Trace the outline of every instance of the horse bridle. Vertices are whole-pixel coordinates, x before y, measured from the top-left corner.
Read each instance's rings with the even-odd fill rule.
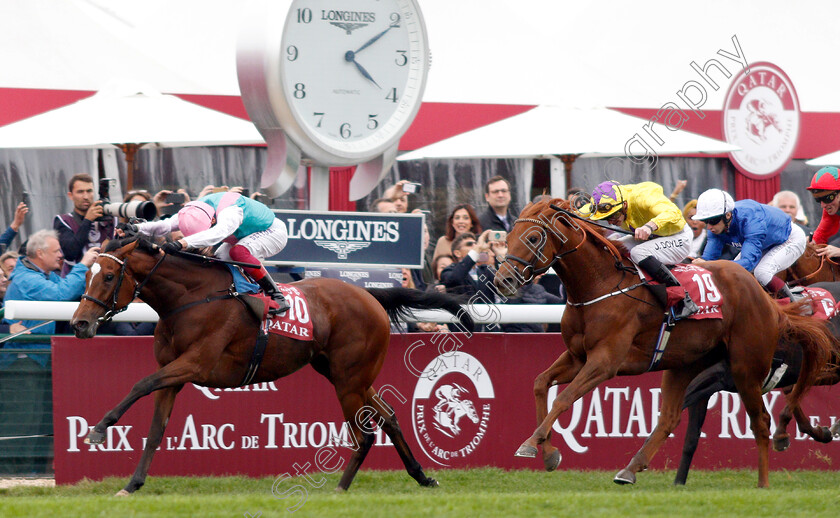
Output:
[[[543,242],[535,252],[532,261],[527,261],[519,257],[508,254],[503,263],[510,259],[525,266],[522,274],[524,278],[529,268],[532,270],[530,279],[547,271],[563,257],[580,249],[590,232],[584,227],[577,225],[568,225],[576,230],[579,230],[582,236],[580,242],[573,248],[554,256],[552,260],[545,266],[541,268],[536,268],[536,263],[542,255],[542,250],[548,239],[547,231],[557,232],[544,221],[531,218],[521,218],[514,221],[514,225],[520,222],[527,222],[536,224],[544,229],[542,234]],[[614,291],[586,302],[576,303],[569,301],[565,304],[575,307],[586,306],[614,296],[624,294],[646,284],[641,282],[626,288]],[[632,269],[622,265],[621,260],[621,255],[611,242],[599,234],[591,233],[594,237],[600,240],[605,244],[605,248],[614,256],[616,268],[622,272],[622,276]],[[583,219],[569,211],[552,204],[551,208],[571,218]]]
[[[116,262],[120,265],[120,273],[115,287],[110,305],[96,298],[86,294],[81,295],[83,300],[89,300],[106,309],[106,313],[97,319],[100,324],[109,321],[116,315],[126,310],[129,307],[126,304],[123,308],[117,309],[119,295],[123,281],[125,277],[126,266],[125,261],[113,255],[105,253],[101,253],[98,257],[103,257],[108,258]],[[135,285],[134,292],[131,300],[137,298],[142,289],[165,258],[167,254],[163,254],[147,275],[143,281],[139,283],[132,278]]]
[[[561,258],[578,250],[586,241],[587,233],[584,229],[576,225],[569,226],[581,231],[581,240],[575,247],[555,255],[548,264],[543,267],[538,268],[536,265],[540,257],[543,257],[543,249],[548,240],[548,230],[556,234],[556,230],[548,225],[545,221],[532,218],[519,218],[514,221],[512,228],[518,223],[526,222],[535,224],[542,228],[541,232],[542,242],[539,247],[534,253],[531,261],[527,261],[517,256],[511,254],[507,254],[503,262],[508,262],[508,260],[522,264],[524,268],[522,276],[530,279],[546,272],[556,264]],[[561,208],[557,207],[553,207],[562,213],[568,216],[568,212]],[[527,276],[528,269],[531,269],[531,275]]]

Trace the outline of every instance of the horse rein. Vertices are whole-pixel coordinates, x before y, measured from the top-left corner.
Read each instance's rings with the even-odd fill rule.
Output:
[[[531,271],[530,279],[546,272],[550,269],[564,256],[577,251],[583,245],[586,240],[587,232],[581,228],[582,234],[581,241],[573,248],[564,252],[555,255],[552,259],[546,266],[538,268],[536,265],[548,239],[548,231],[557,234],[555,230],[544,221],[531,218],[520,218],[515,220],[511,228],[518,223],[526,222],[535,224],[545,230],[541,230],[542,242],[539,247],[535,252],[533,258],[530,262],[508,253],[503,262],[504,263],[509,260],[520,263],[524,266],[523,277],[530,267]]]
[[[556,230],[548,225],[545,221],[531,218],[520,218],[515,220],[513,226],[521,222],[534,223],[546,230],[541,231],[543,242],[535,252],[533,258],[530,262],[508,253],[503,263],[509,260],[520,263],[525,267],[522,273],[523,278],[530,267],[531,271],[531,278],[546,272],[556,264],[562,257],[579,250],[586,240],[588,235],[592,235],[597,240],[602,242],[614,258],[616,267],[625,274],[627,267],[622,264],[622,257],[617,248],[607,238],[580,225],[569,225],[570,227],[580,231],[582,236],[580,242],[573,248],[554,256],[552,260],[545,267],[537,268],[536,264],[548,239],[547,231],[557,234]],[[642,282],[625,288],[608,293],[586,302],[578,303],[567,301],[566,304],[573,307],[587,306],[608,298],[629,292],[646,284]],[[561,207],[551,204],[550,207],[566,216],[582,220],[584,219]],[[595,225],[605,229],[613,230],[601,225]]]
[[[128,309],[128,304],[121,309],[117,309],[119,295],[122,283],[125,276],[125,270],[126,268],[125,261],[113,255],[106,253],[102,253],[97,257],[104,257],[116,261],[120,266],[120,274],[115,288],[113,292],[111,303],[110,305],[96,298],[86,294],[81,295],[82,300],[89,300],[102,307],[106,310],[106,313],[97,319],[100,324],[109,321],[116,315]],[[139,283],[134,279],[135,287],[131,300],[137,298],[142,289],[165,258],[167,254],[163,254],[143,281]]]

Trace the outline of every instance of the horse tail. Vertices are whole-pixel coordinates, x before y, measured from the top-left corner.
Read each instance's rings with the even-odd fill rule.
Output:
[[[399,323],[405,322],[411,314],[410,309],[435,310],[440,309],[447,311],[458,318],[461,329],[457,330],[472,332],[474,328],[474,322],[468,311],[461,306],[462,298],[449,294],[437,292],[426,292],[407,288],[398,287],[394,288],[365,288],[383,307],[392,321]]]
[[[788,403],[791,408],[797,407],[801,399],[805,394],[815,383],[826,363],[840,352],[840,343],[835,339],[825,321],[815,319],[809,316],[800,316],[801,304],[791,304],[780,308],[781,330],[781,339],[801,344],[803,355],[802,365],[799,377],[788,399]]]

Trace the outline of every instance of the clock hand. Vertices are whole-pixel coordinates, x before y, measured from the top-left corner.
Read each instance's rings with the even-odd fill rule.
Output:
[[[383,31],[369,40],[354,52],[356,53],[360,52],[378,40],[393,28],[397,28],[399,27],[398,23],[393,25],[391,25]]]
[[[378,84],[367,71],[364,67],[355,60],[355,53],[352,51],[347,51],[345,54],[345,60],[354,64],[361,74],[379,88],[381,88]]]

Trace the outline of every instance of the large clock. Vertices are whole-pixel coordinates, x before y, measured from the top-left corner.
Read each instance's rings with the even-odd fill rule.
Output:
[[[271,162],[272,142],[284,150],[282,161],[287,169],[302,160],[325,166],[360,165],[361,174],[380,176],[394,159],[399,139],[411,123],[421,104],[429,63],[428,43],[423,18],[415,0],[295,0],[282,6],[275,1],[262,3],[259,22],[244,34],[239,46],[238,71],[243,100],[252,120],[266,138]]]

